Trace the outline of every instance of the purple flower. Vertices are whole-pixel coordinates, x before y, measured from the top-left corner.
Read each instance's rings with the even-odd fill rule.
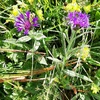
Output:
[[[28,11],[24,14],[21,13],[19,16],[16,17],[15,22],[15,26],[19,32],[23,30],[25,35],[27,35],[29,31],[32,27],[39,27],[38,21],[38,17],[32,17],[31,19],[31,15],[30,11]],[[31,20],[32,18],[32,22]]]
[[[33,25],[34,27],[38,27],[39,26],[38,21],[38,17],[34,17],[33,20]]]
[[[82,28],[83,26],[83,28],[87,28],[89,25],[89,18],[87,14],[80,12],[75,12],[77,11],[73,12],[69,12],[68,14],[69,24],[71,24],[73,28],[76,28],[78,26]]]

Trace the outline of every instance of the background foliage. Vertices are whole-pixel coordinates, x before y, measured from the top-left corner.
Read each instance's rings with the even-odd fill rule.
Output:
[[[77,0],[77,4],[81,7],[81,11],[88,14],[89,18],[90,26],[87,28],[80,28],[76,30],[72,29],[67,23],[65,19],[68,14],[68,9],[64,8],[73,2],[70,0],[4,0],[0,0],[0,100],[100,100],[100,51],[100,0]],[[40,27],[29,31],[28,35],[24,35],[23,30],[22,32],[18,32],[14,25],[14,22],[19,13],[26,13],[24,12],[29,11],[36,14],[37,17],[38,15]]]

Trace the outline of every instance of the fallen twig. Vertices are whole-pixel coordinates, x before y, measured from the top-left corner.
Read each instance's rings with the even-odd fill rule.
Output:
[[[9,80],[16,81],[25,82],[30,81],[30,79],[26,79],[27,76],[36,75],[41,74],[45,72],[53,70],[55,67],[53,66],[50,67],[37,70],[34,70],[32,74],[31,71],[25,71],[24,73],[24,71],[21,73],[15,73],[17,74],[9,73],[5,73],[1,75],[3,76],[0,76],[0,83],[2,83]],[[32,81],[38,81],[39,79],[38,79],[33,80],[32,78]],[[41,80],[42,79],[40,79],[40,80]]]
[[[39,51],[34,52],[26,50],[19,50],[15,49],[17,50],[13,49],[0,48],[0,52],[14,52],[27,53],[32,53],[44,55],[47,53],[41,52],[37,52]]]

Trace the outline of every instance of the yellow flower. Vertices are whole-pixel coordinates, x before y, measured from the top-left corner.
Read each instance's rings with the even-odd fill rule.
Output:
[[[18,6],[19,5],[21,9],[24,8],[26,10],[28,10],[28,5],[26,4],[22,1],[22,2],[18,0],[17,1]]]
[[[56,77],[54,78],[54,82],[60,83],[59,79]]]
[[[44,20],[43,14],[42,10],[37,10],[36,12],[40,20]]]
[[[14,22],[14,18],[12,14],[10,14],[8,19],[7,19],[5,23]]]
[[[76,56],[81,58],[81,59],[85,61],[88,56],[89,58],[90,54],[90,50],[89,45],[85,45],[77,52]]]
[[[64,9],[69,12],[69,11],[72,12],[76,11],[80,11],[80,7],[77,3],[76,0],[72,0],[72,3],[70,3],[66,6],[64,6]]]
[[[19,10],[17,5],[13,5],[13,11],[12,9],[11,13],[13,16],[17,16],[19,14]]]
[[[6,23],[10,22],[14,22],[14,16],[15,18],[18,14],[19,16],[19,13],[23,11],[23,9],[28,10],[28,5],[26,4],[22,1],[22,2],[18,0],[17,1],[17,5],[13,5],[12,7],[12,11],[10,12],[9,17],[6,21]],[[18,8],[18,4],[19,6],[21,8]]]
[[[97,85],[93,83],[91,87],[92,93],[93,93],[97,94],[95,93],[99,92],[100,89]]]
[[[33,4],[34,0],[28,0],[31,5]]]
[[[72,0],[72,3],[76,3],[76,0]]]
[[[91,10],[91,5],[90,4],[88,5],[83,7],[84,11],[87,13],[89,13]]]
[[[10,22],[14,22],[14,17],[16,17],[19,13],[20,10],[17,5],[13,5],[12,7],[12,11],[10,12],[9,17],[6,21],[6,23]]]
[[[81,50],[81,58],[85,61],[87,57],[89,57],[90,56],[89,51],[90,53],[90,49],[88,45],[85,45]]]

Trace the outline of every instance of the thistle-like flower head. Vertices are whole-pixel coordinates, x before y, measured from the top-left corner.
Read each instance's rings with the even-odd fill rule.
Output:
[[[87,14],[80,12],[75,12],[77,11],[73,12],[69,12],[68,14],[69,24],[71,24],[73,28],[77,27],[77,26],[81,28],[84,27],[82,28],[87,28],[89,25],[89,18]]]
[[[31,14],[30,11],[28,11],[24,14],[22,14],[22,13],[17,16],[15,20],[15,26],[19,32],[23,30],[25,35],[27,35],[29,31],[32,27],[39,27],[38,21],[38,17],[32,16],[32,18],[31,18]],[[33,19],[31,20],[29,19]]]

